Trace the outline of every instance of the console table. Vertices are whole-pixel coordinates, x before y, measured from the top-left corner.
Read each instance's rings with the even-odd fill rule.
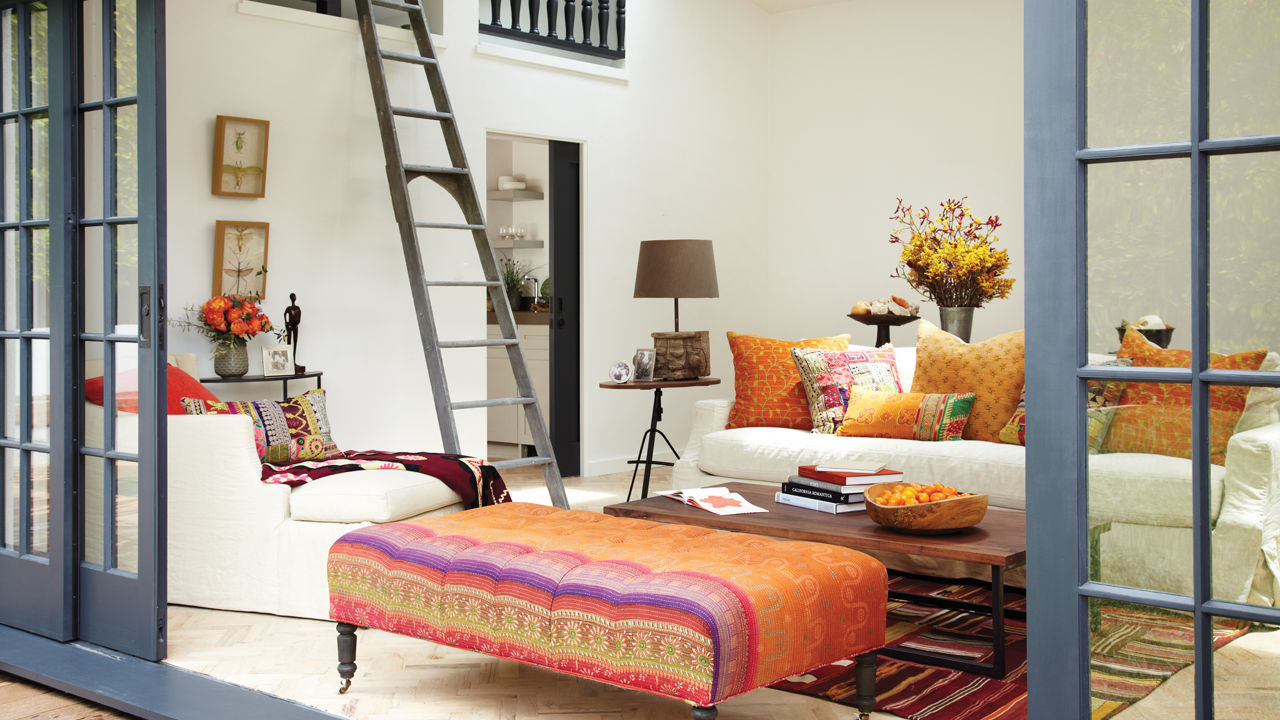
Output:
[[[276,376],[267,376],[259,374],[251,375],[247,374],[239,377],[225,377],[217,376],[200,378],[200,383],[205,384],[249,383],[278,382],[282,383],[282,400],[289,400],[288,387],[288,381],[315,378],[317,390],[322,387],[322,379],[323,371],[310,371],[308,372]]]

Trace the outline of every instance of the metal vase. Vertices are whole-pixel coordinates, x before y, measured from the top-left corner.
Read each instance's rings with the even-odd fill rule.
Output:
[[[248,372],[248,357],[247,346],[242,344],[235,344],[226,348],[214,357],[214,370],[217,375],[224,378],[242,377]]]
[[[961,339],[966,343],[970,341],[975,307],[949,307],[939,306],[940,325],[943,330]]]

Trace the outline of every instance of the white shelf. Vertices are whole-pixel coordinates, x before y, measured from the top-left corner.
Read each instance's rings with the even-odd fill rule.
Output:
[[[527,190],[494,190],[488,191],[487,200],[519,202],[520,201],[532,201],[545,199],[543,191]]]
[[[540,240],[515,240],[517,241],[506,242],[498,241],[493,244],[495,249],[540,249],[544,247],[544,241]]]

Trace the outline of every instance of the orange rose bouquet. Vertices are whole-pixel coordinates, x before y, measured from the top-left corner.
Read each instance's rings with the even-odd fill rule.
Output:
[[[229,294],[214,296],[201,305],[188,307],[189,319],[177,322],[182,328],[199,332],[215,342],[214,357],[234,347],[247,345],[247,341],[260,333],[272,331],[275,327],[252,299],[239,295]]]

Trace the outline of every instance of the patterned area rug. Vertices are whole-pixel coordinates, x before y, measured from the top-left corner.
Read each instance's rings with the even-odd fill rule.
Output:
[[[1193,661],[1193,632],[1188,615],[1110,602],[1100,607],[1100,630],[1093,637],[1093,720],[1105,720],[1147,695],[1169,677]],[[913,720],[1026,720],[1026,628],[1023,622],[1006,621],[1006,659],[1008,674],[1000,680],[979,675],[883,658],[879,662],[877,674],[877,710]],[[991,621],[987,616],[890,601],[887,644],[946,653],[981,662],[990,662]],[[775,684],[773,688],[819,697],[852,706],[855,694],[853,662],[851,658]],[[990,590],[978,584],[945,584],[916,577],[891,575],[891,589],[989,603]],[[1248,632],[1248,624],[1220,621],[1215,630],[1215,649]],[[1006,592],[1006,607],[1025,609],[1025,597],[1019,592]]]

